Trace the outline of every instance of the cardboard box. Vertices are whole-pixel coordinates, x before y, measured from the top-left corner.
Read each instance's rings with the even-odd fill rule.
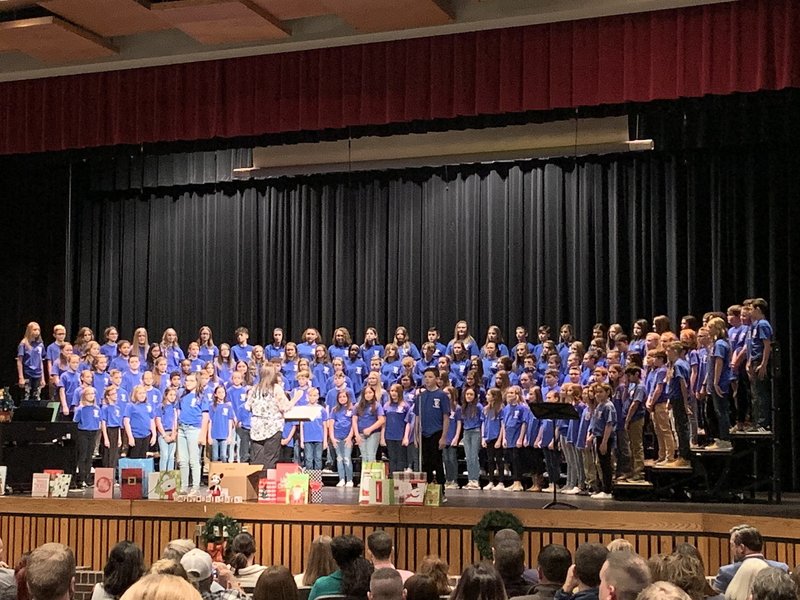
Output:
[[[147,497],[143,493],[144,488],[143,483],[144,474],[142,468],[123,468],[121,471],[121,498],[126,499],[141,499]]]
[[[263,467],[260,465],[252,465],[245,463],[228,463],[212,462],[209,466],[209,476],[216,474],[220,476],[220,486],[228,490],[228,495],[232,497],[240,497],[244,500],[254,500],[258,498],[259,482],[263,473]]]
[[[427,483],[423,481],[412,481],[396,478],[392,480],[394,497],[393,500],[395,504],[417,505],[422,506],[424,501]]]
[[[114,483],[115,481],[114,472],[114,468],[95,468],[95,484],[93,490],[93,497],[96,499],[109,499],[113,498]]]

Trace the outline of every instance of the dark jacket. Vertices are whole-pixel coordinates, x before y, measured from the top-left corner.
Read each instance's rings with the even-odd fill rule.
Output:
[[[599,600],[599,587],[597,588],[593,588],[573,594],[572,593],[564,592],[563,589],[559,589],[555,594],[554,599],[557,600]]]
[[[547,584],[541,583],[536,585],[529,591],[528,595],[515,597],[515,600],[553,600],[556,592],[561,589],[561,585],[557,584]]]

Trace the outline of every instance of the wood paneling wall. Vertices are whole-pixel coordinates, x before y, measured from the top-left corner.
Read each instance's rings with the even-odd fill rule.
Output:
[[[480,559],[472,540],[471,528],[484,515],[484,509],[383,506],[366,507],[334,505],[287,506],[248,504],[209,505],[145,501],[0,498],[0,536],[4,540],[7,556],[13,561],[43,542],[58,541],[74,548],[78,564],[97,570],[102,569],[111,547],[121,540],[130,539],[142,547],[148,564],[157,558],[170,538],[195,538],[198,526],[219,510],[239,520],[254,535],[257,545],[257,562],[264,564],[284,564],[296,573],[301,572],[310,542],[318,535],[352,534],[363,538],[376,529],[384,529],[395,538],[396,566],[413,570],[425,554],[438,554],[448,561],[451,574],[459,574],[467,565]],[[765,555],[794,566],[800,561],[800,520],[722,514],[612,511],[549,511],[527,509],[513,511],[527,528],[523,538],[529,562],[533,564],[541,548],[548,543],[560,543],[573,550],[583,542],[607,543],[618,536],[628,539],[642,556],[671,552],[676,543],[692,542],[703,556],[708,575],[729,562],[728,529],[744,521],[758,527],[765,539]]]

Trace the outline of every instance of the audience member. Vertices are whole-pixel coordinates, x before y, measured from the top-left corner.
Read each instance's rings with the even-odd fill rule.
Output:
[[[331,545],[331,552],[338,569],[329,575],[318,578],[311,588],[309,595],[309,600],[315,600],[316,596],[339,594],[361,598],[365,598],[369,589],[369,580],[373,570],[373,565],[363,557],[364,545],[360,539],[351,535],[344,535],[333,538]]]
[[[76,566],[74,554],[70,548],[62,544],[56,543],[46,543],[32,551],[28,559],[26,570],[27,585],[32,600],[69,600],[73,597],[75,588],[75,570]]]
[[[440,600],[436,584],[432,577],[426,575],[416,574],[409,578],[404,584],[404,588],[406,600]]]
[[[518,532],[509,528],[508,528],[497,531],[494,536],[492,550],[494,556],[494,550],[497,545],[502,543],[515,542],[522,546],[522,540]],[[529,584],[533,585],[539,582],[537,570],[526,567],[522,576]]]
[[[724,595],[726,600],[748,600],[751,591],[753,580],[760,571],[769,568],[769,564],[760,556],[751,555],[744,559],[742,564],[727,587]]]
[[[10,565],[5,561],[7,561],[5,553],[4,541],[0,537],[0,569],[10,569]]]
[[[689,600],[689,596],[682,590],[673,584],[665,581],[657,581],[647,587],[639,593],[636,600]]]
[[[533,586],[528,595],[520,597],[520,600],[552,600],[555,594],[565,582],[568,571],[572,563],[572,556],[566,547],[556,544],[549,544],[540,551],[538,558],[538,583]]]
[[[392,562],[394,548],[391,536],[383,530],[377,530],[368,536],[367,541],[367,557],[373,564],[375,571],[386,568],[395,569],[400,575],[403,583],[414,574],[410,571],[397,569]]]
[[[188,581],[188,576],[185,570],[179,562],[169,559],[160,559],[153,563],[149,569],[148,574],[174,575],[182,578]]]
[[[609,553],[600,571],[599,600],[635,600],[640,592],[652,582],[650,570],[645,560],[633,552],[615,551]]]
[[[692,600],[703,600],[706,595],[706,588],[707,584],[703,570],[702,563],[695,557],[685,553],[683,554],[675,552],[665,560],[665,567],[663,575],[663,579],[672,583],[684,590]]]
[[[406,591],[403,586],[403,580],[401,575],[397,570],[392,567],[376,568],[370,579],[370,589],[368,595],[368,600],[403,600],[406,596]]]
[[[120,600],[201,600],[201,596],[197,589],[186,580],[178,576],[166,574],[148,574],[140,579],[127,590]]]
[[[763,541],[759,531],[754,527],[747,525],[740,525],[730,529],[730,546],[733,563],[721,567],[712,584],[713,588],[724,594],[737,572],[748,559],[755,558],[765,559],[762,553]],[[767,560],[768,565],[776,567],[788,572],[788,564]]]
[[[129,541],[122,541],[115,545],[110,552],[108,560],[103,570],[103,581],[94,586],[91,600],[113,600],[121,597],[130,586],[141,578],[145,571],[143,552],[137,545]]]
[[[501,577],[492,564],[487,562],[483,562],[478,564],[467,567],[460,578],[458,583],[449,600],[507,600]]]
[[[434,582],[439,596],[449,595],[452,589],[449,583],[448,564],[443,560],[437,556],[433,555],[428,555],[423,558],[418,569],[418,574],[429,576]]]
[[[254,587],[260,576],[264,571],[266,567],[254,563],[256,551],[255,541],[252,535],[246,532],[236,535],[231,544],[232,558],[231,556],[229,567],[232,571],[234,576],[241,586],[250,588]]]
[[[321,577],[330,575],[338,568],[331,552],[331,546],[332,538],[326,535],[322,535],[313,540],[310,549],[306,563],[306,568],[304,572],[293,576],[298,587],[310,587]]]
[[[14,571],[15,577],[17,584],[17,600],[30,600],[29,590],[27,584],[27,564],[30,556],[30,552],[23,554],[15,566]]]
[[[5,568],[0,568],[0,600],[17,600],[17,582],[13,570]]]
[[[188,579],[198,590],[203,600],[245,600],[246,596],[238,588],[238,584],[229,572],[222,575],[221,582],[225,581],[224,589],[215,591],[211,589],[214,581],[214,565],[209,554],[196,548],[184,554],[181,560],[181,564],[187,573]],[[217,563],[218,578],[220,567],[227,571],[224,564]],[[234,585],[234,589],[227,589],[229,585]]]
[[[180,562],[181,558],[188,552],[196,548],[195,543],[189,539],[176,539],[170,541],[164,549],[161,558],[174,560]]]
[[[688,542],[678,544],[673,552],[674,555],[686,555],[694,557],[699,563],[699,572],[702,576],[704,585],[703,596],[708,599],[713,600],[723,600],[724,596],[712,588],[705,574],[706,572],[704,563],[701,555],[696,547]]]
[[[778,568],[772,567],[767,567],[759,572],[753,579],[752,583],[750,600],[797,600],[799,591],[795,582],[791,576]]]
[[[272,566],[264,568],[255,585],[253,593],[253,600],[297,600],[298,596],[298,589],[291,573],[289,569],[283,566]]]
[[[496,545],[494,553],[494,565],[501,577],[503,581],[507,597],[523,596],[529,593],[531,585],[524,580],[522,576],[524,569],[525,556],[524,551],[520,545],[514,542],[507,542]]]
[[[609,552],[621,551],[634,552],[633,544],[627,540],[623,538],[616,538],[610,542],[607,546]]]
[[[600,544],[586,543],[580,545],[576,551],[574,564],[569,568],[565,582],[561,589],[557,591],[554,597],[557,600],[597,600],[600,581],[600,572],[608,555],[608,551],[606,547]]]

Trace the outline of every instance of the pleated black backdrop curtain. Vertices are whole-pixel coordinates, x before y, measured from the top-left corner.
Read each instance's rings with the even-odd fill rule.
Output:
[[[247,153],[224,151],[142,159],[119,158],[94,163],[76,182],[72,332],[81,324],[99,329],[114,323],[126,338],[138,326],[146,326],[155,340],[167,326],[176,328],[183,345],[194,339],[201,324],[211,325],[217,342],[232,340],[236,326],[249,326],[255,343],[269,343],[271,328],[280,326],[296,341],[305,327],[317,327],[328,342],[334,327],[347,326],[359,341],[366,326],[376,325],[384,342],[397,325],[405,325],[416,342],[435,324],[449,340],[455,321],[466,318],[479,340],[490,323],[499,325],[508,338],[517,324],[558,326],[570,321],[585,340],[595,322],[620,322],[628,332],[634,319],[665,313],[677,324],[682,315],[722,309],[747,297],[767,297],[780,348],[779,402],[784,412],[784,473],[796,487],[796,441],[800,419],[791,400],[798,382],[798,307],[800,156],[789,144],[689,150],[371,174],[240,182],[229,181],[230,167],[247,163]]]

